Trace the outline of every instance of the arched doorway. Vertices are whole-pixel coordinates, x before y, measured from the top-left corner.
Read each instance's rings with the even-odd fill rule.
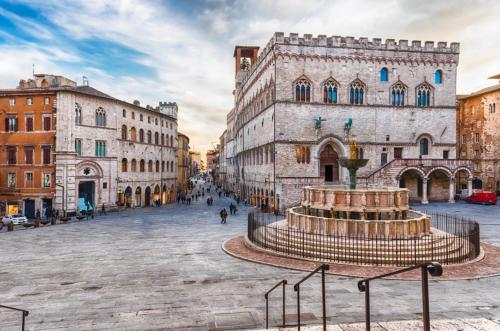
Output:
[[[420,171],[414,168],[410,168],[404,170],[399,176],[399,187],[403,188],[407,188],[409,191],[409,199],[412,201],[420,201],[423,197],[423,180],[424,174]]]
[[[148,185],[145,190],[145,206],[148,207],[151,205],[151,189]]]
[[[166,185],[163,185],[162,192],[162,204],[164,205],[168,203],[167,198],[167,189]]]
[[[135,193],[135,204],[138,208],[139,207],[143,204],[141,204],[142,198],[142,191],[141,187],[137,187]]]
[[[80,181],[78,185],[78,209],[81,211],[92,212],[95,208],[95,181]]]
[[[323,149],[320,154],[320,177],[326,182],[330,183],[339,181],[339,167],[338,158],[339,160],[338,154],[330,144],[327,144]]]
[[[126,207],[131,207],[132,203],[132,188],[129,186],[125,189],[124,194],[124,203]]]
[[[427,185],[428,191],[428,201],[446,201],[452,199],[454,196],[450,197],[450,188],[451,174],[449,171],[442,169],[438,169],[431,171],[428,175],[428,181]]]

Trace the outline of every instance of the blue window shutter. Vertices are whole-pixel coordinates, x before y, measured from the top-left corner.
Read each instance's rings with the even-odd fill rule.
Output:
[[[435,73],[435,83],[438,84],[442,84],[442,72],[441,70],[437,70]]]
[[[388,81],[388,69],[386,68],[382,68],[380,72],[380,80],[383,81]]]

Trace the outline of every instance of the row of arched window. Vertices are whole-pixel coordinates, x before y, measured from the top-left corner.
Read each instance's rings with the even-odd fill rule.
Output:
[[[102,107],[98,107],[95,111],[95,126],[104,127],[106,126],[106,112]],[[82,113],[82,108],[80,104],[79,103],[75,103],[75,124],[82,124],[82,118],[83,120]]]
[[[151,130],[149,130],[145,133],[144,129],[139,129],[139,136],[137,140],[136,127],[131,127],[129,136],[127,125],[122,125],[121,132],[121,140],[129,140],[135,142],[137,141],[143,143],[153,144],[153,138],[154,138],[154,144],[157,145],[173,147],[174,145],[174,139],[173,135],[171,136],[155,132],[153,137],[153,134]]]
[[[354,105],[362,105],[366,104],[366,84],[359,79],[355,79],[348,87],[348,103]],[[408,104],[408,87],[400,81],[398,81],[390,87],[390,93],[389,98],[391,106],[404,106]],[[418,107],[429,107],[433,105],[433,87],[425,81],[416,87],[415,92],[416,99],[414,104]],[[335,79],[331,78],[323,83],[323,102],[329,104],[335,104],[340,103],[339,93],[340,89],[340,85]],[[311,102],[311,92],[312,84],[307,78],[303,77],[296,81],[295,86],[295,101],[300,102],[307,103]]]
[[[242,116],[238,118],[237,122],[237,126],[240,127],[244,123],[253,118],[260,112],[270,105],[271,105],[274,99],[274,85],[272,80],[268,83],[266,83],[265,87],[259,91],[256,95],[253,96],[241,106],[241,112]]]
[[[149,160],[147,163],[147,172],[174,172],[174,161],[168,161],[166,162],[162,160],[160,169],[160,161],[155,161]],[[139,162],[139,169],[137,169],[138,164],[136,159],[132,159],[130,162],[130,169],[129,167],[129,163],[127,159],[123,158],[121,162],[121,171],[124,172],[146,172],[146,162],[143,158]]]
[[[496,111],[496,105],[497,104],[493,103],[488,105],[489,113],[495,113]]]
[[[272,163],[274,162],[274,153],[273,146],[269,144],[269,145],[262,146],[251,150],[245,151],[242,157],[241,164],[246,165],[260,165]]]

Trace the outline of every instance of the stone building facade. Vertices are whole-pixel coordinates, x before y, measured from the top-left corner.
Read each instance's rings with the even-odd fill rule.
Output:
[[[188,190],[188,180],[190,176],[190,155],[189,138],[186,134],[178,133],[178,148],[177,153],[178,163],[177,161],[178,167],[177,188],[177,192],[182,192],[186,194]]]
[[[466,172],[468,181],[471,177],[469,162],[456,160],[456,118],[455,107],[456,73],[459,55],[459,44],[441,42],[399,41],[348,37],[303,35],[275,33],[265,48],[258,53],[258,47],[235,47],[235,73],[234,141],[236,165],[234,172],[237,188],[245,199],[257,205],[273,206],[279,210],[295,204],[301,200],[302,187],[315,184],[347,182],[348,172],[339,166],[338,159],[347,156],[346,123],[353,123],[350,132],[357,143],[359,156],[370,160],[358,173],[359,184],[379,184],[400,185],[410,189],[410,198],[427,203],[429,199],[454,201],[456,187],[455,180],[458,173]],[[232,124],[228,117],[228,128]]]
[[[458,97],[457,108],[457,150],[461,159],[467,159],[472,161],[474,165],[473,172],[474,177],[473,184],[473,189],[483,189],[491,191],[495,191],[500,195],[500,84],[495,85],[467,95],[462,95]],[[460,177],[460,184],[462,189],[466,187],[466,180]]]
[[[130,103],[116,99],[89,86],[85,85],[62,89],[57,93],[57,121],[55,161],[56,169],[56,185],[61,188],[56,191],[55,208],[65,210],[69,213],[94,210],[104,205],[109,208],[117,206],[134,207],[150,206],[159,201],[163,203],[173,202],[177,168],[176,162],[177,108],[175,104],[162,103],[155,109],[151,107],[141,107],[139,102]]]

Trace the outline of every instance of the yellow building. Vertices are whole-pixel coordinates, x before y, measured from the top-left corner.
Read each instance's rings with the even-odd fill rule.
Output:
[[[177,187],[178,192],[182,192],[187,193],[188,185],[187,185],[190,174],[190,166],[189,143],[189,137],[179,132],[178,135],[178,148],[177,152],[178,156],[178,163],[177,161],[178,166]]]

